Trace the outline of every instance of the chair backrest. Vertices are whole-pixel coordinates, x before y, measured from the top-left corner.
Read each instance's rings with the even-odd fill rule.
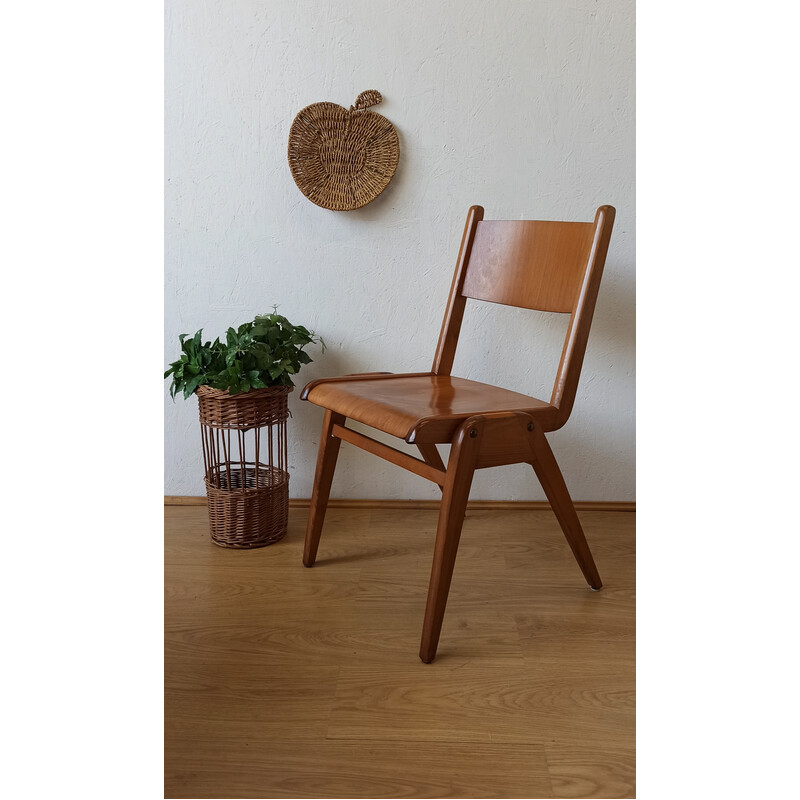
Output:
[[[576,222],[483,220],[484,208],[474,205],[469,211],[432,370],[437,375],[450,375],[467,298],[550,312],[569,313],[571,317],[550,402],[558,409],[557,428],[565,423],[572,410],[615,215],[614,207],[604,205],[597,210],[594,222],[582,223]]]

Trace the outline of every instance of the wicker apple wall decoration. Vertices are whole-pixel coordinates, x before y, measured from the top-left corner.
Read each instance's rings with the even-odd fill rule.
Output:
[[[315,103],[304,108],[295,117],[289,133],[288,158],[293,179],[303,194],[316,205],[332,210],[353,210],[364,206],[376,198],[386,187],[395,173],[399,158],[399,143],[397,134],[391,122],[383,116],[367,109],[382,102],[382,95],[377,90],[367,90],[358,95],[354,105],[348,109],[331,102]]]

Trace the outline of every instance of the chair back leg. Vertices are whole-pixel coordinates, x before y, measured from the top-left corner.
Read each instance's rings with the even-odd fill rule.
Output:
[[[532,445],[535,456],[532,465],[571,549],[586,580],[591,588],[597,590],[603,585],[562,474],[543,431],[536,425],[532,439]]]
[[[441,457],[435,444],[418,444],[417,446],[425,462],[434,467],[443,471],[446,469]],[[437,484],[442,492],[443,490],[443,485]]]
[[[461,425],[451,447],[439,516],[420,650],[420,659],[428,664],[435,658],[467,504],[483,430],[483,423],[479,421],[473,425]]]
[[[303,562],[306,567],[311,567],[315,562],[332,482],[341,442],[332,432],[334,424],[344,426],[346,417],[326,409],[321,434],[315,477],[310,506],[304,549]]]

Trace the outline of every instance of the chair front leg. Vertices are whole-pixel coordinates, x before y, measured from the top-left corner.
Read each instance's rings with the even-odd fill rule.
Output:
[[[321,434],[315,477],[310,506],[304,549],[303,562],[306,567],[311,567],[315,563],[318,547],[339,451],[341,440],[333,435],[332,430],[335,424],[344,426],[346,417],[326,409]]]
[[[430,663],[436,654],[466,508],[483,430],[482,418],[468,420],[460,427],[451,447],[437,529],[434,554],[420,648],[420,657],[423,662]]]

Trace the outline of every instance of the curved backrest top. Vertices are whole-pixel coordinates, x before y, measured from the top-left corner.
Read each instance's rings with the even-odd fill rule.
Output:
[[[571,313],[574,309],[588,263],[595,231],[595,223],[512,220],[478,221],[461,292],[465,297],[542,311]]]

